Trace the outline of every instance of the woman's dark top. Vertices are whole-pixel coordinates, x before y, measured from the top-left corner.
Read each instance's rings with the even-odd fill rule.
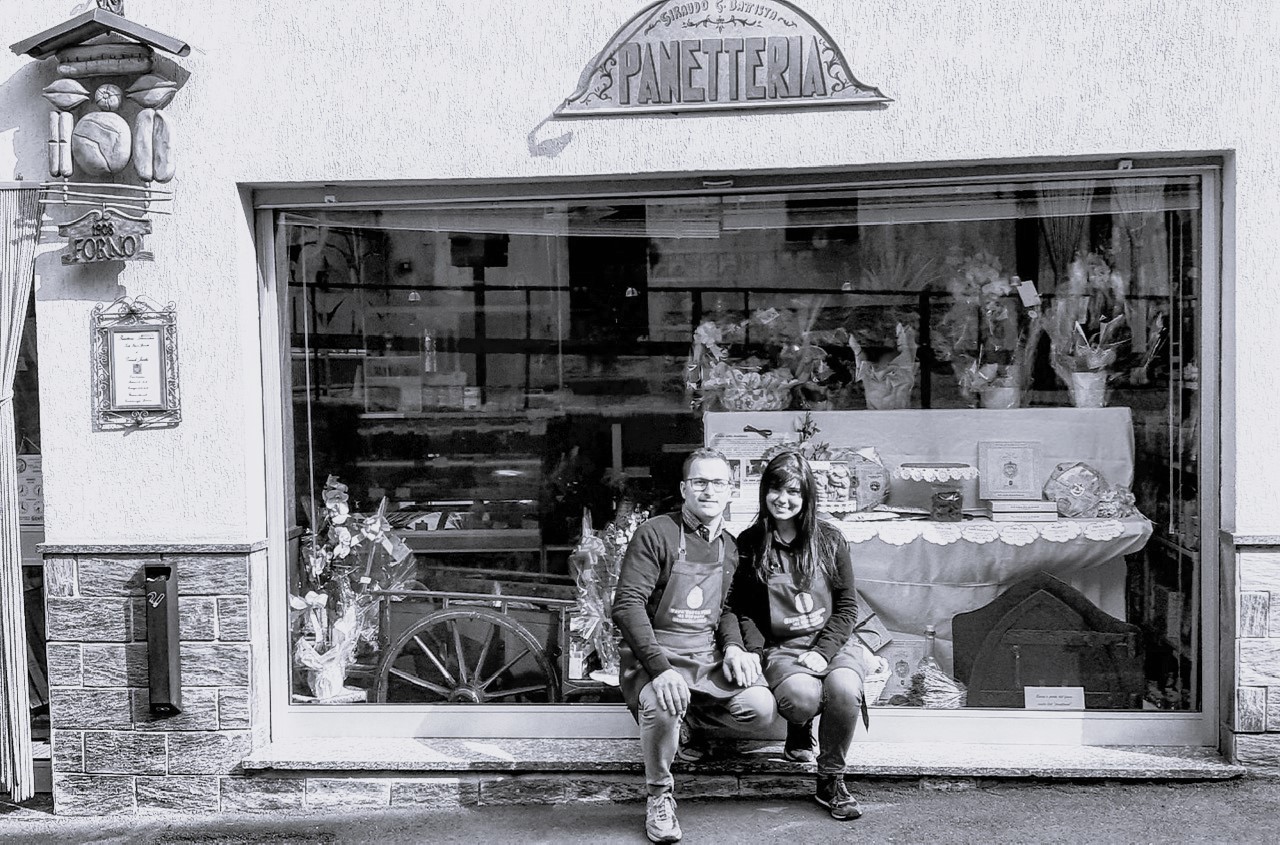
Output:
[[[773,640],[767,584],[758,578],[755,562],[762,552],[763,529],[758,521],[741,533],[738,539],[740,557],[729,598],[730,608],[737,617],[744,646],[749,651],[763,655],[765,648],[779,645]],[[811,648],[830,662],[847,642],[856,624],[858,607],[852,564],[847,542],[835,527],[819,522],[817,529],[824,532],[836,549],[833,578],[821,564],[814,575],[814,588],[825,583],[833,596],[831,616]],[[775,534],[772,547],[784,555],[797,553],[797,544],[783,544]]]

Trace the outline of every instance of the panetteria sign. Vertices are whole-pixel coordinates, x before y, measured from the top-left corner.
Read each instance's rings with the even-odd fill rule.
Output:
[[[772,107],[789,108],[880,105],[891,101],[876,88],[861,83],[854,77],[839,47],[816,21],[790,3],[779,0],[683,0],[668,0],[648,6],[624,25],[583,72],[576,90],[555,113],[561,117],[654,112],[669,112]]]

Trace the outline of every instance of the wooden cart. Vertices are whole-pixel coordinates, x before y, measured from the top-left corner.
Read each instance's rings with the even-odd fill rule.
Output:
[[[569,623],[577,601],[567,595],[534,594],[572,591],[550,585],[508,584],[497,581],[476,581],[477,591],[409,590],[375,592],[380,602],[381,657],[375,672],[374,699],[379,702],[479,704],[492,703],[550,703],[607,692],[608,686],[595,681],[568,678]],[[495,592],[480,592],[482,585]]]

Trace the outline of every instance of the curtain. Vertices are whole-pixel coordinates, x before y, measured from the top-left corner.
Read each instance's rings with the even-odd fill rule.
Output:
[[[1093,181],[1089,180],[1066,188],[1058,183],[1036,183],[1035,187],[1041,227],[1047,248],[1048,258],[1055,277],[1055,286],[1065,280],[1069,265],[1074,258],[1084,233],[1093,193]]]
[[[39,229],[39,210],[36,189],[8,189],[0,191],[0,231],[3,254],[0,266],[0,785],[7,787],[13,801],[25,801],[34,794],[30,710],[17,494],[16,448],[12,389],[20,350],[23,327],[34,276],[34,261]]]

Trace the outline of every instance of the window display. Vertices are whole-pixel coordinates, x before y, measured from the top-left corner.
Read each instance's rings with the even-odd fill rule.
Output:
[[[733,471],[730,532],[751,524],[762,466],[781,449],[798,449],[812,462],[823,511],[849,542],[863,608],[862,641],[878,662],[881,706],[1017,706],[1014,687],[1080,687],[1085,708],[1199,708],[1200,177],[1132,174],[1121,177],[992,181],[550,201],[478,201],[282,211],[277,218],[279,277],[288,279],[294,563],[289,582],[294,703],[523,704],[618,703],[616,634],[608,612],[623,550],[641,520],[677,508],[681,461],[696,446],[721,448]],[[989,653],[1000,694],[967,698],[973,654],[961,661],[952,622],[1002,601],[1051,601],[1063,606],[972,647]],[[1128,663],[1081,659],[1082,652],[1123,636]],[[1062,584],[1024,592],[1042,571]]]

